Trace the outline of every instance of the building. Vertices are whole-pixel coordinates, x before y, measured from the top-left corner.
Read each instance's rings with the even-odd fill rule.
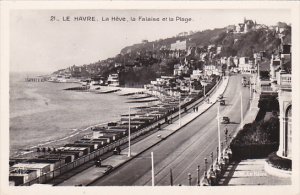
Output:
[[[218,46],[216,52],[216,54],[220,54],[222,50],[222,46]]]
[[[253,22],[253,20],[248,20],[245,18],[244,17],[244,22],[242,23],[237,24],[235,27],[235,30],[232,32],[237,33],[246,33],[252,30],[256,30],[257,23],[255,22],[257,21]],[[230,28],[233,29],[234,29],[234,28]]]
[[[196,69],[198,70],[193,70],[193,71],[190,77],[192,81],[193,80],[200,80],[200,79],[203,74],[203,72],[204,71],[200,70]]]
[[[12,167],[16,169],[31,170],[36,170],[36,176],[38,177],[50,171],[51,171],[51,169],[50,164],[46,163],[19,163],[12,166]]]
[[[17,186],[31,181],[37,178],[37,170],[30,169],[16,168],[11,171],[10,170],[9,177],[9,185],[12,186]]]
[[[221,75],[222,73],[221,67],[216,65],[205,65],[204,68],[204,74],[208,76],[215,75]]]
[[[119,75],[117,74],[110,74],[107,81],[108,85],[111,86],[118,87],[119,85]]]
[[[181,41],[177,40],[176,43],[171,44],[171,46],[170,50],[186,50],[187,48],[187,43],[185,39],[185,41]]]
[[[280,121],[280,133],[279,148],[277,152],[278,156],[292,160],[292,88],[291,81],[292,83],[291,64],[291,54],[290,45],[282,45],[280,54],[276,56],[272,56],[272,62],[270,65],[271,72],[272,86],[273,90],[278,93],[279,109],[280,113],[279,117]]]
[[[188,74],[189,70],[188,66],[179,64],[175,64],[177,65],[174,65],[174,69],[173,74],[175,76],[179,76],[184,74]]]
[[[243,73],[251,73],[255,72],[254,65],[254,61],[248,57],[242,57],[240,58],[239,59],[239,66],[238,64],[239,70]]]

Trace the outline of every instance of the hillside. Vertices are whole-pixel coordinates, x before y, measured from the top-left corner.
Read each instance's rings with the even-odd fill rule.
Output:
[[[152,80],[161,75],[173,75],[174,64],[178,64],[187,63],[191,70],[203,67],[204,64],[219,64],[222,57],[236,56],[239,57],[252,57],[255,52],[265,51],[265,57],[270,59],[273,52],[278,49],[281,42],[291,43],[291,27],[284,23],[278,23],[278,25],[283,26],[284,30],[280,33],[274,28],[270,28],[266,27],[257,29],[244,33],[236,33],[228,32],[226,28],[222,28],[210,30],[206,30],[182,36],[178,36],[149,42],[145,40],[141,43],[136,44],[123,48],[118,55],[112,58],[81,66],[73,66],[65,70],[58,71],[55,73],[68,72],[75,77],[91,77],[97,75],[105,77],[112,73],[119,73],[121,85],[125,85],[130,86],[135,85],[139,86],[148,83]],[[171,50],[171,45],[177,42],[186,42],[186,50]],[[284,38],[281,40],[281,35]]]

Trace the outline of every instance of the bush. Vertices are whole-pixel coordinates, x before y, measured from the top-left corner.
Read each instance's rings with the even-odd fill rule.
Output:
[[[279,111],[279,104],[277,99],[278,95],[261,95],[260,98],[258,106],[262,111],[267,112],[275,111]]]
[[[267,121],[256,122],[245,124],[242,130],[238,132],[237,136],[233,139],[230,145],[233,153],[233,158],[235,159],[258,158],[265,157],[272,152],[277,150],[279,145],[279,119],[273,117]]]
[[[258,158],[262,158],[267,157],[270,153],[278,150],[278,144],[276,143],[271,143],[267,144],[230,144],[230,147],[232,151],[232,159],[235,160],[249,159]]]
[[[289,159],[282,158],[277,155],[276,152],[272,152],[274,153],[269,154],[267,161],[270,164],[274,167],[279,169],[288,170],[292,170],[292,161]]]

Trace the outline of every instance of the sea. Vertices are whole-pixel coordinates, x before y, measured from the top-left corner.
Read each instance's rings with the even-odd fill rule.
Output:
[[[55,145],[57,141],[67,140],[72,137],[92,133],[89,127],[93,125],[101,124],[120,119],[120,115],[128,112],[129,108],[128,100],[126,96],[120,96],[114,93],[106,94],[98,94],[86,92],[80,92],[65,90],[64,89],[81,85],[77,83],[63,83],[41,82],[25,82],[26,77],[41,75],[36,73],[10,73],[9,100],[9,126],[10,148],[10,157],[16,156],[21,154],[25,151],[29,152],[34,148],[38,146],[51,145]],[[129,106],[135,106],[131,104]]]

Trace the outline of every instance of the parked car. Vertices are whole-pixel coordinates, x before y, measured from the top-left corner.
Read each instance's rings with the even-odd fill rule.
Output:
[[[225,124],[231,123],[230,122],[230,121],[229,117],[223,117],[222,119],[222,123]]]
[[[220,105],[225,105],[225,100],[221,99],[223,100],[220,100]]]

